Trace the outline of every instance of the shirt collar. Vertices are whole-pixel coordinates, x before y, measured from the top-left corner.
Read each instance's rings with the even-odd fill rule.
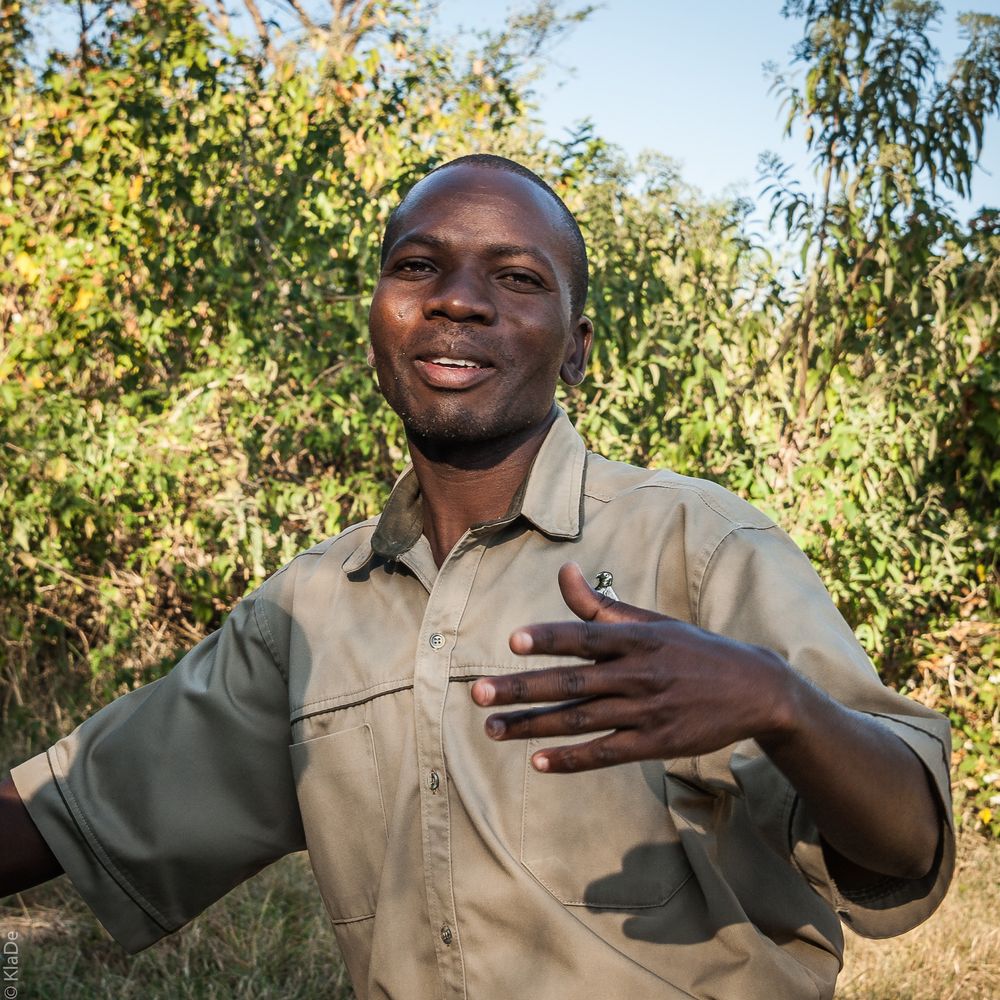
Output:
[[[565,412],[560,408],[557,417],[549,431],[531,467],[520,503],[520,509],[512,511],[513,517],[520,513],[542,532],[554,538],[575,539],[581,533],[583,520],[583,491],[586,465],[587,449]]]
[[[561,407],[532,465],[525,483],[515,496],[507,514],[492,524],[507,523],[522,515],[540,531],[554,538],[573,539],[578,537],[582,528],[583,490],[586,462],[586,447]],[[422,512],[418,480],[412,466],[408,466],[399,477],[387,501],[374,532],[344,563],[344,570],[350,573],[360,569],[375,555],[392,560],[397,559],[417,542],[422,532]]]

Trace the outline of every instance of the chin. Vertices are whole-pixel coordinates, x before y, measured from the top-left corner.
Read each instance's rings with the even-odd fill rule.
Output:
[[[399,413],[408,436],[430,441],[469,444],[493,440],[507,435],[510,431],[493,423],[472,418],[456,420],[436,415],[414,415]]]
[[[396,410],[409,437],[423,441],[459,445],[484,444],[517,435],[537,425],[541,420],[507,411],[496,413],[472,413],[465,410],[431,411],[415,412],[402,408]]]

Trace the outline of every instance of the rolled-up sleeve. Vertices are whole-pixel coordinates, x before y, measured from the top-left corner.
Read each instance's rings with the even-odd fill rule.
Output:
[[[771,845],[790,860],[854,931],[867,937],[886,937],[906,931],[926,918],[944,897],[953,872],[955,852],[949,774],[951,740],[948,719],[884,686],[848,625],[842,618],[806,557],[778,527],[739,528],[727,535],[708,561],[700,592],[698,619],[702,627],[772,649],[841,703],[872,716],[907,745],[923,764],[938,802],[941,821],[938,853],[932,870],[922,879],[884,878],[861,891],[841,892],[827,868],[820,837],[808,809],[782,777],[758,766],[734,774],[755,813],[775,842]],[[777,794],[774,783],[788,786],[784,795]]]
[[[255,594],[241,601],[223,627],[188,653],[167,676],[112,702],[51,748],[12,770],[12,779],[35,824],[82,896],[111,934],[129,951],[138,951],[183,925],[230,889],[276,859],[305,846],[288,751],[289,725],[287,685],[272,647],[273,640]]]

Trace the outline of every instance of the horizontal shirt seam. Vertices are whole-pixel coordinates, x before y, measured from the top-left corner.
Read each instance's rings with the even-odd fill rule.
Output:
[[[568,655],[548,654],[535,654],[532,659],[522,663],[498,663],[494,661],[483,663],[468,663],[450,666],[449,677],[463,681],[473,679],[477,676],[488,676],[496,674],[542,669],[559,665],[572,666],[577,665],[581,666],[590,664],[594,661],[585,658]]]
[[[356,923],[375,919],[376,913],[374,912],[357,916],[344,918],[336,918],[330,917],[330,923],[335,926]]]
[[[350,707],[372,699],[377,696],[414,688],[413,678],[386,681],[339,695],[321,699],[306,703],[293,710],[291,720],[293,724],[313,715],[338,708]]]

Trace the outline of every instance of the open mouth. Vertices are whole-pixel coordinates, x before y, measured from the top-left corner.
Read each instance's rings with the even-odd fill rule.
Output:
[[[428,363],[445,367],[462,368],[473,368],[480,369],[488,366],[484,365],[479,362],[468,359],[455,358],[442,356],[425,359]]]
[[[487,378],[495,369],[487,361],[444,355],[437,355],[416,359],[416,366],[426,383],[434,388],[459,390],[473,387]]]

